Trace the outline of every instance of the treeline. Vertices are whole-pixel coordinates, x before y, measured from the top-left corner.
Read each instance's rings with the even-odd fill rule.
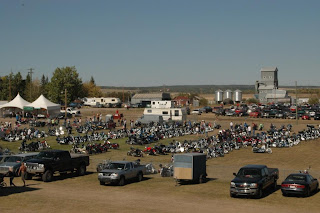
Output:
[[[31,79],[31,76],[28,74],[24,80],[20,72],[16,73],[17,74],[11,73],[5,76],[0,76],[0,100],[6,100],[11,101],[18,93],[25,99],[30,102],[34,101],[37,98],[42,94],[46,97],[53,102],[61,104],[65,102],[65,94],[67,98],[67,104],[77,99],[85,97],[99,97],[103,96],[100,87],[96,86],[93,76],[88,82],[83,82],[78,73],[75,67],[72,67],[68,67],[56,68],[53,74],[51,79],[43,75],[40,80],[38,79]]]

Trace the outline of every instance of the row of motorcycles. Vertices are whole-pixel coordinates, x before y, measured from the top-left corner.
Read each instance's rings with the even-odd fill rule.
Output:
[[[48,144],[46,140],[33,142],[27,143],[25,139],[21,144],[21,146],[19,148],[20,151],[25,152],[32,152],[39,151],[47,149],[51,149],[50,145]]]
[[[319,138],[320,134],[320,130],[311,125],[307,125],[307,129],[303,130],[296,134],[290,134],[291,125],[284,128],[282,125],[278,130],[274,125],[271,131],[263,132],[256,136],[249,136],[245,133],[245,129],[241,127],[235,130],[225,130],[225,132],[220,132],[217,136],[213,136],[195,141],[186,141],[180,142],[175,140],[167,145],[156,145],[152,147],[147,147],[143,150],[137,149],[131,147],[127,154],[132,156],[141,157],[145,154],[150,155],[169,154],[191,152],[207,153],[207,158],[223,157],[234,150],[237,150],[251,146],[253,153],[272,153],[272,148],[276,148],[291,147],[297,145],[302,141],[306,141]]]
[[[90,143],[86,145],[83,144],[80,148],[78,145],[73,145],[70,151],[70,153],[74,153],[89,154],[99,154],[107,152],[110,149],[119,149],[120,147],[121,146],[117,143],[111,143],[110,141],[106,141],[102,143]]]

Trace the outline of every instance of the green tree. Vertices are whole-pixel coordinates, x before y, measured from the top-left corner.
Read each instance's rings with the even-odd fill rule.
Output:
[[[254,98],[250,98],[245,101],[249,104],[254,103],[254,104],[258,104],[260,102],[256,99]]]
[[[17,74],[13,76],[12,87],[12,96],[15,97],[19,92],[22,97],[26,94],[24,94],[25,90],[25,85],[26,87],[25,80],[24,81],[20,72],[17,73]]]
[[[208,104],[208,100],[204,98],[201,98],[199,101],[199,105],[202,106],[207,106]]]
[[[74,66],[70,67],[68,67],[56,68],[51,79],[50,83],[48,83],[48,98],[52,101],[58,103],[64,103],[65,97],[65,88],[67,91],[67,103],[69,103],[79,97],[83,97],[82,83],[82,79],[80,77],[79,79],[79,74]]]
[[[308,103],[312,105],[317,104],[319,104],[319,98],[315,97],[313,97],[309,99]]]
[[[40,89],[42,94],[46,97],[47,97],[48,93],[48,88],[47,88],[49,83],[48,81],[48,77],[46,77],[43,75],[42,75],[40,83]]]

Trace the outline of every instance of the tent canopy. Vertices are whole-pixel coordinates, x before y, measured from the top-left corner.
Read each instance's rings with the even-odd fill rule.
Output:
[[[52,117],[53,117],[59,114],[61,106],[59,105],[61,104],[56,104],[50,101],[42,95],[40,95],[38,99],[37,99],[33,102],[27,105],[24,106],[27,107],[33,107],[35,109],[46,109],[50,115]]]
[[[47,99],[42,95],[40,95],[38,99],[31,103],[27,105],[24,106],[28,107],[32,107],[36,109],[45,109],[49,110],[54,109],[59,109],[60,111],[60,104],[56,104],[52,102]]]
[[[0,106],[0,108],[16,108],[23,109],[23,107],[31,103],[27,101],[22,98],[19,93],[18,93],[16,97],[11,101],[7,103]]]

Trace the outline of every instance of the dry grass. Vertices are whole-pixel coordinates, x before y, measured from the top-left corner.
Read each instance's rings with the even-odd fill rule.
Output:
[[[0,212],[15,212],[19,209],[23,212],[85,212],[89,211],[96,212],[176,212],[192,212],[196,211],[219,212],[256,212],[259,208],[259,212],[320,212],[319,193],[307,198],[283,197],[279,190],[259,200],[245,199],[230,199],[229,194],[229,183],[232,177],[232,173],[237,171],[240,167],[246,164],[265,164],[271,167],[276,167],[280,169],[280,182],[291,171],[306,169],[310,164],[312,173],[319,179],[320,163],[319,154],[320,140],[315,141],[303,142],[299,145],[291,148],[273,149],[273,154],[253,154],[250,148],[234,151],[223,158],[211,159],[207,161],[207,172],[210,179],[206,184],[199,185],[195,184],[176,186],[173,178],[162,178],[158,175],[150,175],[144,181],[137,183],[130,183],[123,187],[111,186],[100,186],[95,171],[96,164],[106,159],[120,160],[124,158],[128,160],[135,160],[136,158],[126,156],[129,146],[125,144],[125,139],[120,139],[115,142],[120,143],[120,150],[112,150],[103,154],[90,156],[91,163],[88,168],[89,174],[81,177],[68,176],[64,178],[57,177],[57,180],[50,183],[44,183],[37,179],[27,181],[28,187],[6,188],[0,188]],[[285,120],[217,117],[209,113],[198,116],[190,116],[189,120],[204,120],[213,122],[215,120],[224,127],[228,129],[231,118],[234,123],[263,123],[267,129],[272,121],[277,126],[283,124],[292,123],[295,131],[303,129],[307,123],[319,124],[319,122],[311,121],[300,121],[296,126],[295,121]],[[141,159],[143,163],[152,162],[156,166],[160,163],[169,163],[170,155],[165,156],[146,156]],[[142,113],[142,109],[118,109],[128,120],[138,118]],[[91,116],[99,111],[104,114],[114,113],[116,109],[82,109],[83,116]],[[68,149],[71,147],[56,144],[54,138],[48,138],[49,143],[56,148]],[[17,142],[10,143],[1,141],[0,146],[18,147],[21,143]],[[19,187],[22,183],[18,177],[14,181]],[[166,144],[173,139],[161,141]],[[175,139],[178,140],[190,139],[188,137]],[[217,134],[216,130],[210,134]],[[202,136],[193,136],[194,139]]]

